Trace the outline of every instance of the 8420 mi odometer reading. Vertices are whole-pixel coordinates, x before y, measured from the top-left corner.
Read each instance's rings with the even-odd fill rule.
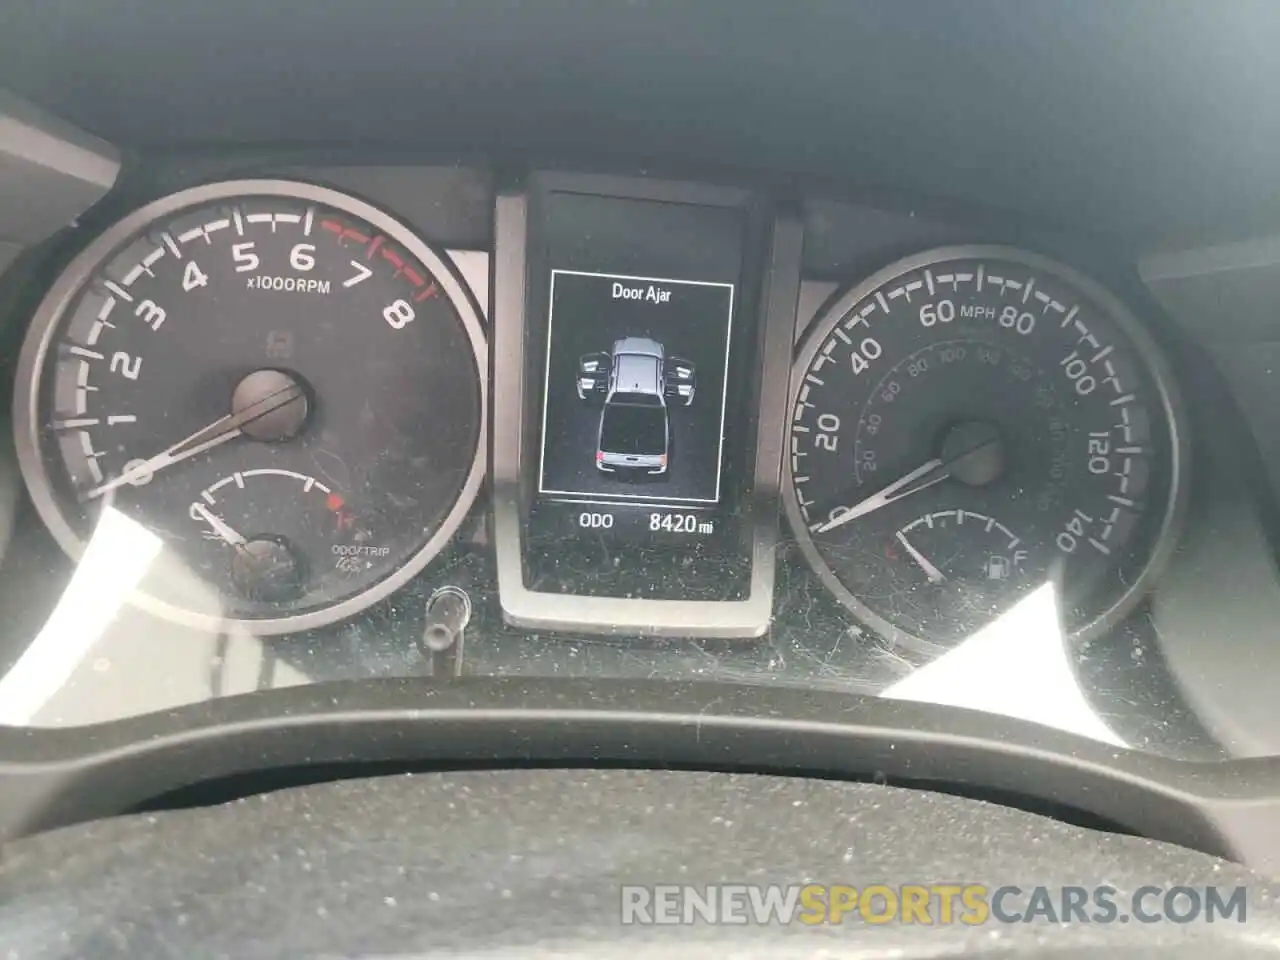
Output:
[[[1058,591],[1066,632],[1081,635],[1111,624],[1136,600],[1166,555],[1181,500],[1182,436],[1166,368],[1149,336],[1119,302],[1083,276],[1037,256],[1002,248],[954,248],[925,254],[891,266],[838,299],[817,323],[793,373],[788,510],[803,552],[832,591],[867,623],[888,637],[929,649],[955,642],[992,621],[1032,590],[1049,583]]]

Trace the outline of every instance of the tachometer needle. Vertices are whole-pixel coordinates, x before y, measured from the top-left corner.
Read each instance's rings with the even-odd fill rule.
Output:
[[[213,448],[240,435],[244,426],[267,415],[304,395],[302,387],[292,381],[289,385],[264,397],[236,412],[220,418],[171,446],[156,456],[136,464],[119,475],[86,492],[83,497],[87,500],[97,498],[123,485],[128,484]]]
[[[191,513],[205,521],[219,537],[233,547],[243,547],[247,541],[242,535],[202,504],[196,503],[191,506]]]
[[[930,583],[940,583],[946,581],[945,575],[926,557],[909,542],[903,532],[899,531],[896,535],[897,539],[925,573]]]

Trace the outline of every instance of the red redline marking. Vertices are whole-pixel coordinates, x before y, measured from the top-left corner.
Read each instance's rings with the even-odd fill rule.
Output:
[[[339,222],[331,219],[321,220],[321,228],[336,234],[340,244],[346,246],[345,241],[349,238],[361,244],[367,244],[371,238],[352,228],[345,227]]]
[[[337,234],[340,243],[349,238],[363,244],[368,244],[366,259],[371,258],[380,251],[382,258],[392,264],[396,269],[398,274],[403,273],[415,288],[422,287],[425,282],[423,276],[410,267],[406,267],[405,262],[394,250],[383,246],[386,238],[380,235],[371,238],[352,228],[347,228],[337,221],[329,219],[320,220],[321,229]],[[434,281],[412,298],[417,302],[438,296],[440,291]],[[341,504],[330,509],[340,509]]]

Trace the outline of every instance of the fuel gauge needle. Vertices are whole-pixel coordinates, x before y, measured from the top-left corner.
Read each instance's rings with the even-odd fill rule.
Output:
[[[192,504],[191,513],[208,524],[217,535],[231,546],[238,548],[244,547],[247,541],[244,537],[201,503]]]
[[[945,575],[926,557],[909,542],[903,532],[899,531],[896,535],[897,539],[925,573],[930,583],[939,583],[947,581]]]

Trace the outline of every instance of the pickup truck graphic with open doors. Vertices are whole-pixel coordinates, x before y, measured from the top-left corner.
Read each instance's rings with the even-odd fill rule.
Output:
[[[577,394],[584,401],[603,400],[594,459],[598,470],[609,473],[631,473],[661,476],[667,474],[671,452],[668,408],[672,405],[692,405],[696,388],[695,369],[689,361],[666,355],[662,344],[652,339],[640,337],[625,337],[614,342],[612,351],[584,355],[578,363]]]

